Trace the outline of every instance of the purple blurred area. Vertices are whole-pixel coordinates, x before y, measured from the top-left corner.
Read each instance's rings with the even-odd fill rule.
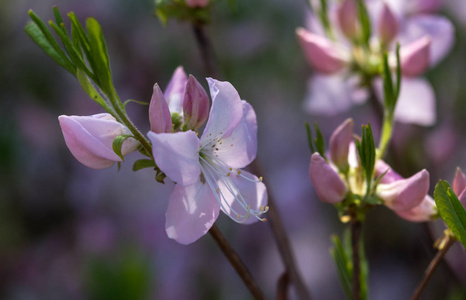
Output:
[[[105,170],[90,170],[76,161],[66,147],[57,120],[58,115],[89,115],[103,111],[87,97],[75,79],[43,53],[24,32],[29,8],[46,20],[53,18],[52,5],[57,4],[63,15],[73,10],[81,21],[94,16],[101,24],[106,37],[116,89],[123,100],[132,99],[149,102],[155,81],[164,89],[176,67],[181,65],[205,86],[203,66],[190,25],[172,21],[165,27],[155,18],[153,1],[64,0],[60,1],[3,0],[0,12],[0,299],[16,300],[93,299],[251,299],[248,292],[209,234],[187,247],[167,238],[164,227],[167,200],[174,186],[169,180],[163,185],[154,181],[155,173],[149,169],[133,172],[132,163],[140,157],[138,153],[130,154],[118,172],[116,166]],[[331,234],[342,235],[344,229],[334,208],[319,201],[309,181],[308,172],[310,154],[303,122],[318,122],[327,140],[335,127],[348,117],[354,117],[356,127],[370,121],[376,133],[380,125],[370,104],[355,107],[349,112],[329,118],[308,115],[302,110],[307,78],[311,73],[295,37],[295,28],[305,24],[306,1],[238,0],[238,12],[230,12],[225,0],[216,3],[210,33],[223,80],[228,80],[256,110],[259,127],[259,147],[257,156],[270,192],[274,194],[292,244],[300,270],[315,299],[345,299],[330,253]],[[427,74],[437,96],[438,124],[427,128],[397,123],[388,161],[401,175],[409,176],[425,167],[431,174],[431,193],[438,179],[452,180],[456,166],[466,169],[466,86],[463,81],[466,64],[466,21],[464,14],[454,13],[455,7],[466,6],[460,1],[452,1],[440,12],[450,17],[456,26],[457,42],[451,54],[438,66]],[[443,229],[441,220],[430,226],[403,221],[385,207],[378,207],[369,213],[364,226],[365,251],[370,264],[369,299],[408,299],[421,279],[425,269],[435,253],[432,245]],[[234,223],[223,215],[217,224],[248,266],[269,299],[274,299],[277,280],[284,270],[270,227],[267,223],[244,226]],[[466,299],[466,251],[458,246],[449,256],[449,265],[442,263],[423,295],[423,299]],[[131,103],[127,107],[132,119],[145,133],[149,128],[147,106]]]

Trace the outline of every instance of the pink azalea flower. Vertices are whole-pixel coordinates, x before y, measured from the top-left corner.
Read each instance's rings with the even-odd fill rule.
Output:
[[[114,117],[107,113],[103,113],[89,116],[68,116],[62,115],[58,118],[66,144],[73,155],[77,160],[86,166],[95,169],[102,169],[110,167],[116,162],[122,161],[120,157],[114,152],[112,147],[114,139],[118,136],[131,134],[130,130],[125,126],[117,121]],[[139,143],[135,139],[129,138],[123,142],[121,153],[125,155],[135,150],[139,147]]]
[[[365,181],[359,180],[362,176],[360,163],[353,139],[353,129],[354,125],[352,119],[348,119],[335,130],[330,139],[330,158],[328,162],[318,153],[314,153],[311,158],[309,175],[317,194],[321,201],[335,204],[344,200],[349,191],[362,197],[366,190]],[[425,169],[406,179],[396,173],[383,161],[379,160],[376,164],[376,177],[388,170],[377,186],[374,195],[383,201],[385,205],[394,211],[400,216],[413,222],[428,221],[436,212],[435,202],[427,194],[429,187],[429,174]]]
[[[208,5],[209,4],[209,0],[186,0],[186,5],[187,5],[191,7],[204,7]]]
[[[404,1],[389,1],[375,0],[366,2],[373,29],[369,52],[363,55],[365,67],[376,68],[373,64],[380,60],[380,43],[390,50],[389,61],[392,68],[396,68],[396,60],[394,50],[397,41],[401,46],[400,51],[403,75],[398,103],[402,109],[396,109],[395,116],[396,121],[427,126],[434,124],[436,120],[435,95],[431,86],[425,79],[419,77],[426,69],[435,65],[450,51],[454,41],[454,30],[450,21],[440,16],[413,13],[424,11],[431,11],[440,4],[440,0],[425,1],[415,1],[417,5],[406,5]],[[361,87],[362,77],[360,71],[354,71],[354,66],[361,63],[360,50],[353,42],[360,32],[357,16],[356,0],[345,0],[338,5],[329,3],[329,18],[333,31],[333,39],[328,37],[316,14],[310,17],[308,30],[301,28],[297,30],[297,36],[307,61],[317,72],[308,82],[305,109],[312,114],[334,115],[348,110],[351,106],[365,102],[369,96],[366,88]],[[380,101],[383,91],[380,78],[376,77],[373,84]],[[413,98],[413,94],[423,94]],[[402,110],[409,111],[405,114]]]
[[[458,167],[456,171],[454,179],[453,178],[452,188],[459,200],[465,208],[466,210],[466,176],[459,167]]]
[[[260,216],[267,211],[267,195],[265,185],[254,175],[242,170],[255,159],[257,148],[257,125],[255,111],[246,101],[242,101],[234,87],[229,82],[222,82],[208,78],[209,87],[212,98],[212,106],[207,124],[201,137],[194,131],[189,131],[170,133],[161,133],[149,132],[148,135],[153,145],[153,155],[158,166],[167,176],[177,183],[169,201],[166,217],[166,230],[169,237],[183,244],[188,244],[194,242],[206,233],[217,219],[220,209],[233,220],[239,223],[250,223],[264,219]]]

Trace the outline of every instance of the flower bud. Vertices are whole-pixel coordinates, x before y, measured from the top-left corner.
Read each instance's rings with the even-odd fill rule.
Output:
[[[466,177],[465,175],[459,167],[457,167],[453,181],[452,186],[452,188],[455,194],[458,196],[466,189]]]
[[[420,204],[408,210],[402,211],[395,211],[396,214],[405,219],[412,222],[425,222],[430,221],[437,215],[438,211],[435,201],[430,196],[426,196]]]
[[[406,211],[420,204],[427,194],[429,187],[429,174],[425,169],[408,178],[398,180],[385,184],[381,183],[378,185],[376,193],[378,197],[384,200],[384,204],[393,210],[398,211]]]
[[[430,59],[430,52],[431,38],[425,36],[405,46],[404,45],[400,50],[401,70],[403,75],[412,77],[417,76],[421,74],[429,67]]]
[[[208,5],[209,4],[209,0],[186,0],[186,5],[190,7],[204,7]]]
[[[113,150],[113,142],[116,136],[130,134],[129,129],[121,123],[117,122],[115,118],[107,113],[103,113],[89,116],[67,116],[63,115],[58,118],[64,137],[67,146],[75,158],[80,162],[86,166],[95,169],[102,169],[110,167],[116,162],[121,161],[121,159]],[[135,139],[129,138],[124,141],[120,152],[125,155],[138,149],[139,144]]]
[[[358,15],[357,8],[355,0],[344,0],[339,6],[337,12],[337,16],[340,27],[342,31],[348,38],[352,39],[356,39],[358,34]]]
[[[327,74],[334,73],[342,69],[347,63],[343,56],[335,49],[337,46],[333,44],[330,40],[312,33],[302,28],[298,28],[296,31],[300,44],[308,63],[318,71]]]
[[[352,140],[354,125],[353,119],[347,119],[335,130],[331,136],[330,141],[330,156],[333,163],[342,171],[346,170],[348,167],[348,163],[349,145]]]
[[[172,131],[172,121],[170,111],[164,95],[158,85],[159,84],[155,84],[153,88],[153,94],[150,102],[149,109],[149,120],[151,127],[151,131],[158,133],[168,133]]]
[[[166,89],[164,95],[171,113],[175,113],[182,114],[182,102],[185,92],[186,85],[188,80],[186,73],[184,71],[183,67],[179,66],[174,72]]]
[[[310,164],[309,173],[310,178],[316,192],[321,201],[330,203],[335,204],[343,200],[347,192],[347,188],[345,184],[340,177],[338,173],[333,170],[331,166],[324,160],[320,154],[316,152],[311,156],[311,160]]]
[[[379,33],[379,37],[381,42],[386,44],[390,43],[397,34],[399,29],[399,24],[397,19],[393,12],[385,2],[382,4],[382,8],[378,26]]]
[[[190,75],[187,83],[183,100],[183,106],[184,124],[186,124],[189,129],[197,130],[204,124],[208,117],[209,109],[209,100],[208,96],[206,92],[199,82],[191,75]]]

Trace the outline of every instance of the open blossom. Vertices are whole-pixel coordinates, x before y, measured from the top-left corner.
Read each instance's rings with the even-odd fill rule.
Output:
[[[328,37],[318,17],[314,14],[310,18],[310,30],[302,28],[297,29],[297,36],[307,61],[318,72],[309,80],[305,108],[311,113],[332,115],[348,110],[351,106],[365,102],[368,97],[368,91],[362,79],[365,72],[373,76],[377,73],[381,62],[381,49],[389,49],[389,64],[394,70],[396,66],[395,46],[398,41],[401,45],[400,52],[402,79],[400,94],[394,118],[400,122],[429,126],[436,121],[435,96],[429,83],[424,79],[418,77],[430,67],[438,63],[451,49],[454,39],[453,25],[445,17],[415,13],[427,11],[433,11],[442,1],[405,1],[389,1],[375,0],[366,2],[372,25],[373,34],[369,42],[370,49],[364,50],[354,42],[361,33],[356,4],[355,0],[345,0],[338,4],[329,1],[329,18],[333,34],[332,38]],[[380,99],[383,94],[381,77],[374,77],[373,87]],[[403,4],[408,2],[412,5]]]
[[[330,139],[330,158],[328,162],[317,152],[312,155],[309,170],[309,175],[317,194],[322,201],[335,204],[344,200],[349,191],[363,197],[366,190],[365,181],[359,181],[361,169],[355,145],[352,141],[354,122],[349,118],[335,130]],[[429,187],[429,174],[425,169],[406,179],[396,173],[383,161],[379,160],[376,164],[376,177],[388,171],[380,181],[375,191],[375,196],[382,200],[384,204],[402,217],[411,221],[426,221],[436,213],[434,201],[427,194]]]
[[[116,162],[122,161],[120,157],[114,152],[112,147],[114,139],[118,136],[131,134],[130,130],[125,126],[117,121],[114,117],[107,113],[102,113],[89,116],[68,116],[62,115],[58,118],[66,144],[73,155],[77,160],[86,166],[95,169],[102,169],[110,167]],[[123,143],[121,150],[122,156],[138,149],[139,144],[134,138],[128,138]]]
[[[234,87],[229,82],[222,82],[208,78],[209,87],[212,98],[212,106],[207,124],[201,137],[194,131],[190,130],[171,133],[161,132],[162,133],[149,132],[148,136],[152,142],[154,159],[161,170],[177,184],[170,198],[166,215],[166,230],[169,237],[183,244],[188,244],[194,242],[208,231],[216,220],[220,209],[233,220],[239,223],[250,223],[260,220],[264,220],[261,215],[267,211],[267,198],[266,187],[258,177],[240,169],[248,165],[255,159],[257,148],[257,125],[255,111],[246,101],[242,101]]]

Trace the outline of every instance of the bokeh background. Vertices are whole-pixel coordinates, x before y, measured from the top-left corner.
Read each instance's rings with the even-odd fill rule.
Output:
[[[95,17],[102,25],[106,38],[116,87],[122,98],[149,101],[154,82],[165,87],[175,68],[180,65],[206,85],[202,62],[190,25],[172,21],[165,28],[154,16],[153,0],[130,1],[120,0],[0,0],[0,282],[0,299],[18,300],[91,299],[250,299],[249,293],[209,235],[186,247],[167,238],[164,228],[166,206],[173,184],[167,179],[164,185],[157,183],[150,169],[132,172],[132,164],[139,154],[130,154],[121,169],[91,170],[78,163],[66,148],[57,120],[58,115],[88,115],[103,111],[86,96],[75,79],[58,66],[37,47],[24,32],[30,8],[45,20],[52,19],[52,5],[58,5],[63,14],[73,10],[82,21],[87,17]],[[345,226],[340,223],[335,208],[318,201],[308,178],[309,151],[303,122],[318,121],[327,140],[335,127],[350,115],[359,124],[370,122],[377,128],[378,122],[369,104],[355,107],[349,112],[332,117],[309,116],[302,110],[306,82],[312,71],[305,62],[294,33],[296,27],[305,25],[307,6],[304,0],[238,0],[238,11],[231,12],[224,0],[215,5],[209,31],[223,79],[230,81],[255,108],[259,125],[259,148],[257,158],[262,166],[269,190],[275,196],[301,272],[315,299],[345,299],[329,254],[331,233],[342,234]],[[456,165],[466,169],[466,86],[463,82],[466,68],[466,6],[460,1],[447,0],[440,13],[448,16],[456,26],[456,44],[450,55],[427,75],[437,94],[438,124],[429,128],[397,124],[389,161],[399,173],[408,176],[426,167],[431,175],[431,192],[438,179],[452,180]],[[410,223],[399,218],[386,208],[379,207],[371,211],[364,226],[365,249],[370,265],[370,299],[408,299],[421,278],[424,270],[434,255],[433,242],[442,233],[442,221],[431,226]],[[277,279],[284,271],[269,224],[239,225],[220,215],[218,225],[248,265],[269,299],[274,299]],[[423,295],[423,299],[466,299],[466,252],[458,245],[448,253],[448,264],[442,263]],[[148,130],[147,107],[129,103],[129,113],[143,132]]]

